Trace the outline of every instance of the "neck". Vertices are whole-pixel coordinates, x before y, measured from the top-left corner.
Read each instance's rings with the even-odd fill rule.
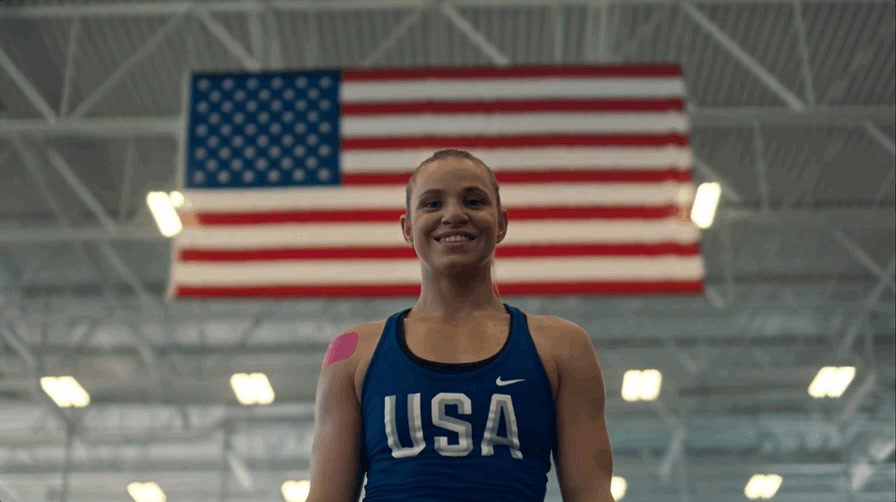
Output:
[[[459,281],[443,277],[427,279],[425,274],[420,296],[408,314],[407,318],[422,317],[436,317],[449,321],[460,321],[485,314],[507,314],[502,300],[496,293],[491,280],[491,274],[487,273],[471,281],[465,280]]]

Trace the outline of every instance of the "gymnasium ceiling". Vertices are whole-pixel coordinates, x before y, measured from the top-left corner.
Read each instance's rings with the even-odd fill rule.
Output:
[[[894,134],[894,5],[891,1],[624,0],[166,1],[5,0],[0,11],[0,501],[101,501],[126,500],[125,484],[137,480],[157,480],[172,501],[275,501],[284,480],[306,478],[317,371],[330,338],[359,322],[383,318],[414,303],[414,298],[347,301],[165,301],[170,245],[157,231],[144,203],[148,190],[174,190],[185,75],[190,71],[328,67],[676,62],[682,64],[688,92],[695,183],[718,181],[724,189],[716,223],[702,233],[701,248],[706,264],[706,294],[693,296],[583,297],[505,297],[526,312],[562,316],[590,332],[606,379],[608,421],[617,472],[630,482],[625,501],[744,501],[743,487],[753,473],[777,472],[785,479],[774,501],[890,501],[894,499],[894,248]],[[231,372],[266,371],[278,395],[274,405],[250,409],[239,407],[227,382]],[[38,376],[72,373],[92,395],[85,410],[59,410],[39,391]],[[665,380],[661,400],[650,404],[624,403],[618,393],[627,368],[661,368]],[[815,401],[805,391],[820,366],[828,364],[856,365],[856,378],[841,400]],[[552,472],[548,501],[561,500]]]

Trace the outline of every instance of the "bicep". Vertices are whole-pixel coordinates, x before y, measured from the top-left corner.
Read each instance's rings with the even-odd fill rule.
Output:
[[[322,366],[316,390],[314,428],[310,468],[310,486],[309,501],[355,501],[358,489],[358,482],[363,479],[360,463],[361,412],[354,390],[354,354],[358,336],[355,331],[335,337],[329,347]]]
[[[609,490],[612,473],[612,453],[605,421],[605,392],[603,379],[592,342],[584,330],[572,323],[565,333],[557,358],[560,378],[556,408],[557,429],[555,459],[558,479],[565,501],[592,500],[600,502],[612,500]]]

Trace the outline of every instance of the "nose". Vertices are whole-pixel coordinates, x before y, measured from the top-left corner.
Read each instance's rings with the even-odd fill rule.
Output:
[[[469,219],[466,213],[462,202],[450,201],[445,204],[442,217],[442,221],[449,224],[464,223]]]

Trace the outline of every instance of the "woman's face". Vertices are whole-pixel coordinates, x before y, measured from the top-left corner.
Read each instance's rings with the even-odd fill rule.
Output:
[[[489,175],[483,167],[469,160],[461,158],[449,158],[432,162],[421,169],[411,192],[410,214],[401,216],[402,229],[406,241],[414,247],[418,256],[429,268],[445,273],[480,266],[488,266],[496,245],[504,239],[507,226],[507,213],[505,209],[498,213],[495,195],[492,190]],[[444,233],[458,231],[471,235],[474,239],[456,244],[444,242],[439,239]]]

